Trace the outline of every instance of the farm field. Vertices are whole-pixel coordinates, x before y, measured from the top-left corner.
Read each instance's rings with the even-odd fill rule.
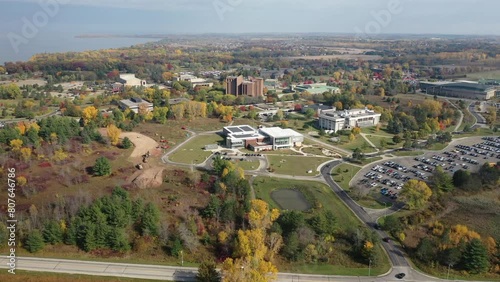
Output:
[[[191,140],[176,150],[173,154],[169,156],[169,160],[173,162],[185,164],[199,164],[204,162],[212,153],[211,151],[205,151],[203,146],[210,144],[216,144],[223,141],[222,137],[216,134],[211,134],[209,135],[200,135],[195,137]]]
[[[268,158],[270,167],[274,170],[273,172],[277,174],[281,174],[297,176],[313,176],[318,174],[317,170],[318,166],[332,159],[327,158],[314,157],[292,156],[282,156],[268,155],[267,158]],[[307,172],[312,169],[312,174]]]

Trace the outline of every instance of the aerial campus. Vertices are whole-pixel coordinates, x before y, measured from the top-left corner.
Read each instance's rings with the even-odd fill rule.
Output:
[[[3,58],[0,68],[0,156],[2,192],[0,196],[0,281],[214,281],[241,282],[264,281],[500,281],[500,37],[492,35],[377,35],[286,33],[136,35],[130,37],[147,39],[148,43],[123,47],[67,52],[49,52],[41,47],[24,60]],[[105,34],[95,38],[122,38],[127,36]],[[82,40],[94,40],[94,35],[85,34]]]

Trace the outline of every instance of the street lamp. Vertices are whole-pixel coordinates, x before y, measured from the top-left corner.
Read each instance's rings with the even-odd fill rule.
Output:
[[[371,274],[371,262],[372,262],[370,258],[369,263],[369,275],[368,275],[370,278]]]
[[[450,269],[452,265],[453,264],[449,264],[448,267],[447,277],[446,280],[449,280]]]
[[[183,251],[182,250],[180,251],[181,257],[181,266],[183,266]]]

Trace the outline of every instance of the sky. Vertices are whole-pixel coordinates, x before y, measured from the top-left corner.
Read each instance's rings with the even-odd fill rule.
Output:
[[[500,9],[500,1],[494,0],[0,0],[0,49],[15,45],[22,48],[31,43],[30,49],[36,49],[35,42],[65,34],[154,34],[245,33],[302,33],[315,32],[338,33],[358,33],[370,35],[398,33],[407,34],[461,34],[500,35],[500,24],[497,13]],[[27,26],[35,27],[36,32],[26,33]]]

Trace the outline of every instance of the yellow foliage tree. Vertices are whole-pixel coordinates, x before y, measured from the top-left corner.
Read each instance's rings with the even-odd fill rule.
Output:
[[[98,113],[98,109],[93,106],[88,106],[90,107],[86,107],[82,112],[82,117],[84,121],[84,124],[88,124],[89,122],[94,121],[97,117]]]
[[[110,124],[107,128],[107,134],[110,139],[112,145],[116,146],[119,142],[119,137],[122,131],[113,124]]]
[[[19,139],[15,139],[10,141],[10,146],[13,152],[14,151],[19,151],[21,148],[23,144],[23,141]]]
[[[227,232],[223,231],[220,231],[218,234],[218,239],[219,243],[224,244],[226,243],[229,236],[228,236]]]
[[[469,230],[467,226],[458,224],[452,227],[449,234],[449,241],[452,246],[456,246],[461,242],[468,242],[472,240],[473,239],[481,239],[480,235],[476,232],[471,230]]]
[[[32,153],[32,149],[30,148],[24,147],[20,149],[21,157],[23,161],[28,161],[31,157]]]
[[[277,269],[270,260],[279,250],[283,239],[273,234],[268,240],[266,237],[266,230],[279,215],[279,211],[275,210],[270,211],[267,203],[261,200],[252,200],[251,205],[251,209],[248,217],[252,229],[238,231],[235,246],[235,254],[236,258],[229,258],[225,260],[222,267],[222,271],[224,275],[223,281],[234,282],[260,281],[265,282],[276,280]]]
[[[25,186],[27,184],[27,180],[24,176],[20,176],[16,178],[16,182],[18,186],[19,185],[21,187]]]
[[[55,151],[53,157],[52,157],[54,161],[59,162],[64,160],[68,158],[68,154],[64,152],[62,148]]]
[[[432,191],[425,182],[413,179],[407,182],[403,187],[400,193],[400,197],[406,204],[410,210],[423,208],[428,201],[432,195]]]

